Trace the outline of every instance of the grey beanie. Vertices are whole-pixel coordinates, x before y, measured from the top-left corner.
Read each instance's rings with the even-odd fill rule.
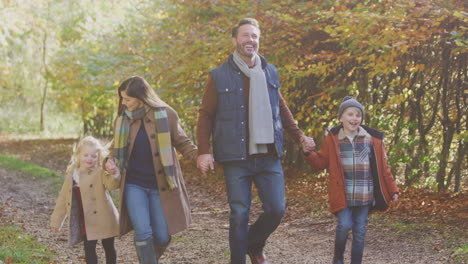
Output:
[[[362,115],[362,120],[364,120],[364,116],[365,114],[364,109],[360,102],[359,102],[354,98],[351,96],[345,96],[343,99],[341,104],[340,105],[338,113],[338,119],[340,119],[343,113],[347,108],[351,107],[355,107],[359,109],[361,111]]]

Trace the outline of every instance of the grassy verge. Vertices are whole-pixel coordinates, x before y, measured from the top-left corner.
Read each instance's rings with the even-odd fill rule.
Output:
[[[42,264],[51,263],[53,255],[53,253],[51,252],[34,237],[26,234],[17,226],[0,223],[0,263],[29,263]]]
[[[20,172],[26,174],[30,178],[34,180],[37,179],[42,179],[50,181],[50,187],[49,192],[56,193],[59,189],[63,181],[63,177],[55,171],[42,167],[32,163],[23,161],[11,156],[0,154],[0,166],[8,170],[12,170]]]
[[[42,178],[46,179],[49,178],[54,179],[52,178],[62,177],[58,173],[43,167],[27,162],[17,159],[11,156],[0,154],[0,166],[7,169],[11,169],[23,172],[35,178]]]
[[[29,263],[40,264],[53,263],[52,261],[54,254],[47,249],[46,246],[41,243],[33,236],[27,234],[19,227],[8,223],[7,219],[1,217],[5,205],[0,204],[0,264],[21,263]],[[57,190],[59,185],[62,181],[62,176],[53,171],[28,162],[22,161],[10,156],[0,154],[0,166],[8,170],[18,171],[33,179],[38,179],[50,181],[53,189]]]

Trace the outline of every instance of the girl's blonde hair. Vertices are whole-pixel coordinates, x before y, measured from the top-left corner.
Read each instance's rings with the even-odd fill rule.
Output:
[[[83,138],[79,141],[79,142],[75,144],[73,148],[73,152],[68,166],[66,172],[69,173],[73,170],[78,168],[80,163],[79,156],[82,150],[85,146],[95,147],[98,153],[98,166],[101,166],[104,159],[108,154],[108,145],[104,146],[99,140],[91,136],[87,136]]]

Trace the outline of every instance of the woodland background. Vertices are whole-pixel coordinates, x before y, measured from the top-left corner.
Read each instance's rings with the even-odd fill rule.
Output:
[[[30,0],[0,0],[0,134],[30,133],[56,137],[76,137],[86,134],[110,137],[117,101],[116,89],[123,80],[136,74],[145,77],[161,97],[178,111],[186,131],[194,138],[198,109],[209,70],[222,63],[233,49],[230,40],[230,30],[241,17],[253,17],[259,20],[262,32],[259,52],[279,69],[282,86],[281,90],[300,126],[306,134],[315,137],[319,147],[326,128],[335,125],[338,105],[346,94],[356,96],[366,108],[366,124],[385,131],[390,165],[400,185],[429,188],[438,191],[462,191],[467,184],[467,104],[468,100],[467,71],[467,22],[466,1],[448,0],[365,0],[361,1],[233,0]],[[284,164],[310,176],[310,172],[297,152],[297,147],[287,139]]]

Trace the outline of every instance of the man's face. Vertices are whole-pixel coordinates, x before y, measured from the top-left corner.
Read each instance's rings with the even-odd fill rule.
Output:
[[[246,24],[239,27],[237,37],[232,37],[232,42],[240,56],[244,57],[251,58],[258,52],[259,46],[260,30],[254,26],[249,24]]]

